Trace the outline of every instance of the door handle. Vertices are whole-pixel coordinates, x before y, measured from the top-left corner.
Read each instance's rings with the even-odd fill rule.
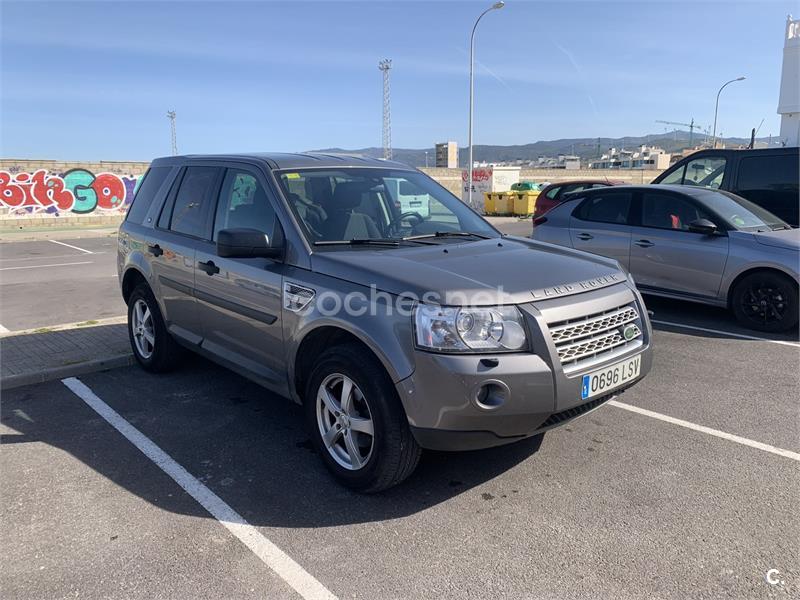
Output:
[[[197,267],[206,273],[211,276],[220,272],[219,266],[218,268],[213,261],[210,260],[206,262],[199,262]]]
[[[147,246],[148,252],[157,257],[163,255],[164,252],[158,244],[154,244],[156,245],[149,245]]]
[[[638,240],[634,241],[634,244],[642,248],[646,248],[654,246],[655,244],[645,239],[641,239],[643,240]]]
[[[581,233],[577,235],[578,240],[579,239],[585,241],[593,239],[593,235],[586,233]]]

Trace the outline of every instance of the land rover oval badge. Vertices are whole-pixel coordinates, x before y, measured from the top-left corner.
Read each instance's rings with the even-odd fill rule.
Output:
[[[633,339],[637,336],[638,332],[638,328],[632,324],[627,324],[623,329],[622,333],[625,340],[629,341]]]

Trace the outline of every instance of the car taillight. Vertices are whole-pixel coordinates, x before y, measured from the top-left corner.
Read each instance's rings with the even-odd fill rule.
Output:
[[[534,227],[538,226],[548,221],[547,217],[541,216],[537,217],[535,217],[532,222]]]

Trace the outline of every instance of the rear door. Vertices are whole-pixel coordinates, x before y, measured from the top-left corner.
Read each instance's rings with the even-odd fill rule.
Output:
[[[175,335],[197,345],[202,340],[202,329],[194,297],[195,269],[195,255],[198,247],[202,245],[210,228],[210,221],[213,211],[212,207],[222,170],[216,167],[202,166],[186,166],[178,176],[162,209],[154,232],[148,237],[146,250],[149,254],[156,287],[156,297],[160,299],[168,330]]]
[[[793,226],[798,227],[800,207],[800,188],[798,184],[800,177],[797,154],[760,154],[756,156],[745,156],[739,160],[737,179],[734,191],[739,195],[766,209]]]
[[[261,378],[271,388],[282,391],[286,390],[285,359],[281,322],[283,273],[285,268],[283,261],[264,258],[225,258],[217,256],[215,244],[218,231],[230,228],[246,228],[257,229],[267,234],[271,240],[283,234],[276,216],[276,199],[260,171],[245,164],[232,164],[226,168],[219,194],[210,240],[199,248],[196,255],[196,294],[199,312],[203,326],[203,347],[234,366],[244,368]]]
[[[617,259],[626,269],[629,264],[631,229],[629,221],[633,192],[610,188],[609,189],[588,194],[573,212],[570,221],[570,236],[573,248]]]
[[[699,204],[687,196],[661,191],[642,192],[636,204],[637,226],[632,227],[630,254],[630,271],[639,287],[705,297],[717,297],[728,254],[729,239],[726,234],[706,235],[688,231],[688,224],[695,220],[703,218],[715,221]]]

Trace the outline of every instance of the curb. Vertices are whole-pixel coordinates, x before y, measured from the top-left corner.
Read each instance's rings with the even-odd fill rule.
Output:
[[[56,380],[64,378],[133,365],[136,361],[131,353],[107,358],[87,361],[69,365],[42,370],[37,372],[12,375],[0,379],[0,390],[4,391],[29,385]]]

